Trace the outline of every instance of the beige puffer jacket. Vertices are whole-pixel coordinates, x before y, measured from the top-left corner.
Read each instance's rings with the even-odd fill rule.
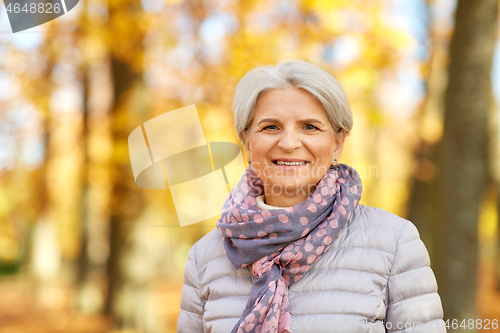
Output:
[[[415,226],[409,221],[382,209],[358,204],[347,225],[328,251],[299,281],[291,285],[288,290],[292,320],[291,325],[293,333],[313,332],[378,333],[384,332],[417,333],[446,333],[443,318],[443,312],[435,278],[430,266],[429,256]],[[235,270],[225,254],[221,235],[216,228],[194,244],[189,252],[186,264],[180,311],[177,327],[178,333],[229,333],[240,318],[250,294],[250,290],[255,280],[249,268]]]

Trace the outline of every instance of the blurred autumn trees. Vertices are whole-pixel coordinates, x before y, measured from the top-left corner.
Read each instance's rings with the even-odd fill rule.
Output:
[[[491,92],[491,70],[498,23],[498,1],[494,0],[484,1],[458,1],[455,17],[455,27],[450,45],[447,86],[444,96],[443,118],[444,122],[442,139],[427,154],[439,174],[430,181],[423,180],[424,185],[419,184],[413,193],[416,200],[412,202],[413,220],[428,227],[432,238],[432,252],[433,266],[438,282],[446,317],[456,319],[460,322],[464,319],[477,318],[476,298],[478,261],[478,222],[481,205],[487,194],[487,179],[493,185],[496,181],[491,169],[495,156],[491,156],[490,144],[498,149],[496,141],[489,128],[489,119],[492,115],[493,99]]]
[[[0,95],[0,141],[5,142],[0,169],[0,272],[35,285],[34,298],[39,306],[65,308],[86,313],[109,315],[117,328],[136,328],[142,332],[175,331],[184,263],[189,246],[215,227],[216,217],[190,227],[180,228],[169,190],[144,190],[135,185],[129,161],[127,139],[131,131],[153,117],[195,103],[207,141],[239,142],[232,125],[231,99],[238,81],[249,69],[291,58],[309,60],[331,73],[341,84],[349,97],[356,125],[347,141],[341,161],[358,169],[365,189],[361,203],[379,207],[411,219],[418,227],[431,255],[447,318],[480,318],[475,312],[477,262],[483,233],[494,243],[498,226],[499,190],[497,124],[490,79],[492,57],[497,30],[497,0],[459,1],[455,29],[433,14],[439,1],[420,1],[413,22],[428,30],[417,37],[397,21],[397,2],[386,0],[357,1],[169,0],[90,0],[80,2],[74,12],[42,26],[38,33],[13,36],[0,42],[0,74],[12,93]],[[497,195],[487,194],[486,184],[496,184]],[[27,47],[21,42],[31,36],[31,46]]]
[[[494,0],[474,1],[475,2],[460,0],[457,7],[454,33],[450,47],[450,60],[447,89],[445,95],[444,124],[443,137],[437,149],[437,165],[442,174],[438,179],[437,196],[438,200],[434,252],[434,261],[437,279],[441,282],[443,305],[449,318],[465,319],[477,318],[476,304],[478,245],[478,221],[481,205],[486,195],[487,180],[493,180],[490,171],[489,145],[491,144],[488,119],[492,107],[491,80],[490,76],[494,47],[498,28],[498,1]]]

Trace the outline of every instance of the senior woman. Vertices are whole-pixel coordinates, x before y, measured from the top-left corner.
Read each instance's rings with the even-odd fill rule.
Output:
[[[179,332],[241,333],[246,332],[298,333],[303,332],[446,332],[441,303],[427,251],[414,225],[409,221],[384,210],[359,204],[362,188],[360,177],[354,168],[339,162],[345,139],[354,124],[348,101],[338,82],[325,71],[305,61],[285,61],[276,66],[265,66],[252,70],[241,79],[235,92],[233,108],[236,131],[245,147],[249,164],[237,186],[232,189],[223,207],[216,228],[191,247],[186,264],[180,311],[177,328]]]

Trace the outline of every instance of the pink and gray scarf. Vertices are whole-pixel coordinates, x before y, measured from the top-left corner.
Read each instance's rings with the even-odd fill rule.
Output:
[[[339,236],[358,203],[362,192],[362,187],[359,175],[356,170],[347,165],[341,163],[331,167],[310,194],[307,200],[291,207],[281,209],[261,211],[257,206],[255,197],[264,194],[263,183],[250,164],[236,187],[233,188],[225,202],[217,227],[224,239],[225,251],[234,268],[239,269],[252,265],[252,271],[256,280],[251,290],[250,297],[242,316],[231,333],[253,332],[258,333],[291,333],[290,314],[287,287],[296,282],[326,253],[333,241]]]

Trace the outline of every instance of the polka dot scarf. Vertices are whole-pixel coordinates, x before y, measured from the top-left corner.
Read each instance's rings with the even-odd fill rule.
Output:
[[[251,290],[250,297],[242,316],[231,333],[255,332],[260,333],[290,333],[290,314],[287,287],[300,279],[322,256],[329,248],[332,242],[339,236],[359,201],[362,190],[359,174],[351,167],[341,163],[331,167],[310,194],[307,200],[291,207],[280,209],[261,211],[257,206],[255,197],[264,194],[263,183],[250,164],[236,187],[233,188],[225,202],[217,227],[224,239],[225,252],[236,270],[252,265],[252,271],[256,280]]]

